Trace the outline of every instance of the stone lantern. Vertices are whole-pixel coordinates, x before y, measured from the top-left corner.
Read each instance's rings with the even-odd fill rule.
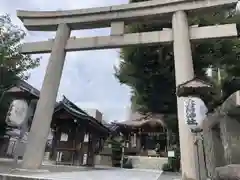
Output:
[[[182,84],[177,87],[177,96],[182,98],[184,101],[184,116],[186,124],[188,125],[191,131],[195,133],[203,131],[202,130],[202,123],[205,118],[208,111],[208,102],[212,102],[212,95],[214,94],[212,85],[200,79],[196,78],[193,79]]]

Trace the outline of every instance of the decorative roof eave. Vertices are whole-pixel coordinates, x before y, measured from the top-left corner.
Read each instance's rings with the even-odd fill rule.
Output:
[[[76,120],[85,119],[89,121],[93,126],[96,126],[101,128],[105,131],[110,132],[110,129],[105,126],[100,122],[96,120],[96,119],[89,115],[84,111],[78,107],[64,96],[63,95],[63,100],[59,103],[56,105],[54,113],[55,113],[61,109],[63,108],[65,110],[76,118]]]
[[[133,121],[129,122],[117,123],[117,125],[127,127],[140,128],[145,125],[149,124],[151,126],[155,126],[160,125],[164,127],[166,127],[162,125],[164,124],[158,120],[144,120],[146,121],[135,122]]]
[[[132,127],[139,128],[147,124],[148,124],[152,126],[160,125],[165,128],[166,126],[165,122],[162,120],[163,116],[161,115],[156,115],[148,114],[146,115],[141,117],[137,119],[132,120],[128,120],[123,122],[115,123],[119,126],[124,127]]]
[[[188,87],[212,87],[212,84],[201,79],[196,77],[194,77],[194,78],[179,85],[179,87],[183,87],[181,86]]]
[[[190,97],[188,96],[198,97],[203,100],[210,110],[211,108],[212,110],[213,102],[218,101],[219,97],[217,97],[217,93],[212,84],[211,84],[196,77],[184,83],[179,85],[177,88],[177,89],[176,93],[178,97]]]
[[[18,80],[16,83],[9,87],[7,91],[5,92],[7,93],[15,95],[18,93],[29,93],[33,98],[38,99],[40,95],[40,91],[35,88],[26,82],[22,80]]]
[[[105,124],[106,127],[111,130],[111,132],[117,131],[119,129],[119,125],[118,127],[115,123],[111,123],[109,124]]]

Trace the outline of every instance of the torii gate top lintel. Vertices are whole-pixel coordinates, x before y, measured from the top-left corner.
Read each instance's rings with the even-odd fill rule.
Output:
[[[171,16],[174,12],[179,11],[186,11],[195,12],[201,10],[213,10],[213,8],[222,7],[228,8],[237,4],[237,0],[165,0],[161,1],[157,0],[153,0],[151,1],[141,2],[135,3],[103,7],[74,10],[56,11],[23,11],[21,10],[17,11],[17,15],[23,22],[25,26],[28,30],[37,31],[56,31],[59,24],[64,23],[68,24],[72,30],[87,29],[109,27],[113,21],[122,21],[126,24],[138,21],[148,20],[146,21],[148,22],[155,19],[162,20],[162,19],[171,21]]]

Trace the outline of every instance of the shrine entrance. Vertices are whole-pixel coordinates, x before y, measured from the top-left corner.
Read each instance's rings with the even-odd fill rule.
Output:
[[[23,159],[23,168],[28,169],[37,169],[41,165],[42,161],[55,103],[64,64],[66,52],[74,51],[117,48],[138,45],[151,45],[165,43],[173,43],[176,81],[176,86],[193,79],[194,75],[190,41],[228,37],[236,37],[237,33],[236,24],[230,24],[202,27],[189,27],[186,12],[190,16],[197,13],[204,13],[208,10],[212,11],[218,8],[229,8],[235,6],[238,0],[179,0],[163,1],[153,0],[144,2],[98,8],[62,11],[46,12],[18,11],[17,13],[26,28],[31,31],[56,31],[56,36],[54,40],[38,42],[23,43],[22,52],[27,54],[46,53],[51,53],[40,96],[29,136],[29,141]],[[184,122],[183,111],[183,99],[178,98],[177,102],[178,106],[178,112],[180,143],[182,166],[182,173],[189,178],[196,179],[196,172],[194,158],[194,152],[193,137],[187,126]],[[134,23],[143,21],[151,23],[172,22],[172,29],[159,31],[136,33],[125,33],[125,26]],[[85,38],[80,38],[70,37],[71,30],[89,29],[111,27],[111,32],[110,36],[104,36]]]

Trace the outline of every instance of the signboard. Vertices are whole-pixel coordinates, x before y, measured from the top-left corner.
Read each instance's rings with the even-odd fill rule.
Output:
[[[184,100],[184,115],[185,123],[193,130],[198,129],[202,129],[202,123],[206,116],[206,114],[208,110],[205,104],[200,98],[196,97],[185,97]]]
[[[175,157],[175,151],[168,151],[168,157]]]
[[[22,125],[26,119],[27,118],[28,104],[25,100],[13,100],[9,108],[6,119],[6,123],[10,126],[13,126],[18,127]]]

